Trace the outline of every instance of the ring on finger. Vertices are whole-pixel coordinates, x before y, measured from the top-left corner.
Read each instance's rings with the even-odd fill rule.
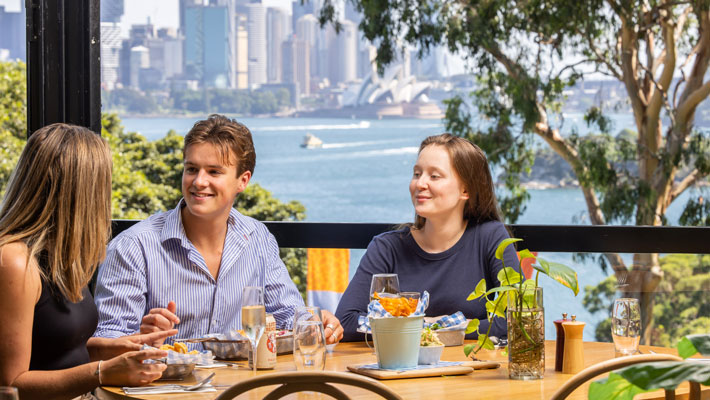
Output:
[[[334,332],[331,336],[331,338],[333,341],[337,341],[337,337],[335,333]]]
[[[333,331],[335,330],[335,326],[334,325],[329,323],[329,324],[326,325],[326,328],[328,328],[332,330]]]

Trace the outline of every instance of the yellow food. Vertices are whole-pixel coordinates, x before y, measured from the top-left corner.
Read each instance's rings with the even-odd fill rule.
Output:
[[[395,317],[401,316],[406,317],[413,313],[416,309],[418,301],[417,299],[411,299],[403,298],[381,297],[378,293],[374,293],[373,297],[378,300],[385,310]]]
[[[199,354],[199,351],[195,350],[189,351],[188,353],[188,349],[187,347],[184,343],[180,342],[175,342],[174,345],[165,344],[161,345],[159,349],[161,350],[172,351],[183,354]]]

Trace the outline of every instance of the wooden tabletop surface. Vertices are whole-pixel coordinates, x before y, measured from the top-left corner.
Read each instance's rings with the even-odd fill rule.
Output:
[[[475,399],[516,400],[549,399],[556,389],[572,376],[554,371],[555,341],[546,341],[546,368],[544,379],[532,381],[518,381],[509,379],[507,369],[507,357],[503,355],[501,350],[491,351],[483,350],[478,355],[478,359],[499,361],[501,368],[490,370],[477,370],[467,375],[388,380],[381,381],[406,399]],[[333,353],[328,354],[325,370],[333,371],[347,371],[348,365],[376,362],[376,357],[364,342],[338,344]],[[245,362],[240,362],[238,367],[210,369],[197,369],[184,383],[191,384],[215,370],[216,374],[213,384],[219,386],[230,385],[253,376],[253,372],[245,367]],[[214,399],[225,387],[218,388],[218,392],[182,394],[160,394],[126,397],[119,387],[104,387],[97,390],[97,394],[100,399],[122,399],[131,398],[161,400],[166,399],[176,400],[189,399]],[[584,347],[585,367],[614,357],[613,343],[585,342]],[[462,346],[445,348],[441,359],[445,361],[466,361]],[[295,370],[295,366],[291,355],[278,356],[276,370],[281,371]],[[338,386],[355,399],[379,398],[360,389]],[[238,399],[260,399],[274,387],[253,390]],[[641,346],[641,351],[647,353],[652,350],[658,353],[678,354],[674,349],[658,347]],[[568,399],[586,399],[586,385],[573,393]],[[327,396],[311,393],[306,395],[294,395],[290,398],[331,399]],[[257,374],[268,374],[274,370],[258,371]]]

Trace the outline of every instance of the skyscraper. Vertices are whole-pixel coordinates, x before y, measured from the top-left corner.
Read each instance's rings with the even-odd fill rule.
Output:
[[[236,44],[236,89],[247,89],[249,85],[248,73],[249,69],[248,46],[248,42],[247,21],[246,16],[237,14],[236,17],[237,32],[235,46]]]
[[[101,79],[102,85],[105,89],[112,90],[119,81],[120,54],[122,45],[122,41],[120,37],[121,27],[118,22],[100,22],[101,42],[100,48],[101,56]]]
[[[297,90],[297,96],[310,94],[310,69],[309,64],[310,60],[309,47],[305,41],[294,35],[282,44],[283,62],[283,83],[295,83]]]
[[[247,11],[248,47],[249,67],[249,85],[252,87],[263,84],[267,82],[267,55],[266,32],[266,13],[263,4],[254,3],[246,5]]]
[[[119,23],[124,12],[124,0],[100,0],[100,21],[103,22],[115,23]]]
[[[4,6],[0,6],[0,49],[6,49],[7,57],[10,60],[18,59],[24,61],[26,60],[26,39],[25,26],[26,14],[24,4],[18,12],[7,12]]]
[[[337,37],[337,48],[338,72],[338,78],[337,82],[349,82],[354,81],[357,77],[357,63],[358,31],[354,22],[347,20],[342,21],[342,28]]]
[[[206,87],[231,88],[236,87],[236,18],[232,2],[227,0],[207,5],[193,5],[184,8],[184,31],[185,43],[184,47],[185,73],[188,78],[199,80]]]
[[[267,63],[267,74],[268,82],[281,82],[282,78],[282,44],[290,35],[290,20],[286,11],[278,8],[267,8],[267,44],[268,48]]]
[[[297,19],[295,29],[296,35],[299,39],[303,40],[308,49],[310,59],[309,60],[309,73],[312,78],[318,76],[317,62],[319,29],[318,21],[313,14],[306,14]]]

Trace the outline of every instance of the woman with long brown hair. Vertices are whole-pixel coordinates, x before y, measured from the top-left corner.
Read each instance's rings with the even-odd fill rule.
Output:
[[[0,385],[15,386],[19,389],[21,398],[72,398],[91,391],[100,384],[121,385],[141,385],[159,378],[165,368],[165,364],[142,364],[143,360],[167,356],[163,350],[138,351],[141,345],[174,333],[166,332],[113,339],[91,338],[97,326],[97,312],[87,285],[103,257],[110,234],[111,212],[111,155],[106,142],[86,128],[65,124],[53,124],[38,130],[29,139],[8,184],[0,210]]]
[[[480,280],[485,278],[488,288],[498,286],[497,273],[502,267],[501,261],[495,258],[495,251],[499,243],[509,236],[500,217],[489,166],[482,150],[469,141],[449,134],[427,137],[421,144],[409,188],[415,212],[415,222],[399,229],[376,236],[371,242],[339,304],[336,314],[345,329],[344,340],[362,340],[364,336],[356,332],[359,315],[366,315],[372,275],[380,273],[398,273],[400,291],[430,292],[430,302],[426,314],[430,316],[447,315],[462,311],[467,318],[481,319],[480,331],[487,331],[488,325],[484,301],[465,301]],[[506,336],[506,328],[503,319],[496,319],[491,331],[492,336]],[[505,253],[506,265],[517,267],[518,261],[514,250],[510,248]],[[477,337],[474,332],[469,338]]]

